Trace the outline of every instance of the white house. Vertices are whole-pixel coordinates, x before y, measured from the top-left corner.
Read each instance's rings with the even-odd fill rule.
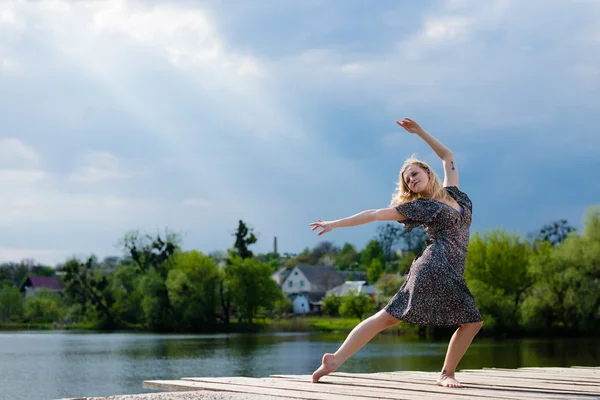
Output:
[[[316,312],[320,310],[322,304],[322,300],[328,290],[340,285],[349,278],[357,278],[362,276],[362,273],[343,271],[338,271],[332,266],[296,265],[290,272],[281,284],[282,291],[292,300],[294,313],[303,313]]]

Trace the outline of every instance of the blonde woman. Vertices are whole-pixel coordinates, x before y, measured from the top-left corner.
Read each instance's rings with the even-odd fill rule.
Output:
[[[343,219],[332,221],[318,220],[310,225],[313,231],[319,228],[318,236],[337,228],[355,226],[375,221],[398,221],[404,224],[408,231],[422,224],[429,237],[427,248],[412,262],[406,281],[384,309],[357,325],[334,354],[324,354],[321,366],[313,373],[312,380],[317,383],[320,378],[336,370],[342,363],[374,337],[377,333],[402,321],[419,325],[458,326],[450,341],[441,374],[437,380],[438,385],[448,387],[462,387],[455,377],[456,367],[484,322],[463,277],[465,267],[470,225],[472,218],[472,203],[466,194],[459,189],[459,178],[453,153],[445,146],[411,119],[406,118],[396,123],[410,133],[417,135],[425,141],[442,160],[444,171],[443,186],[440,179],[427,164],[413,158],[408,159],[401,169],[398,184],[389,208],[367,210]]]

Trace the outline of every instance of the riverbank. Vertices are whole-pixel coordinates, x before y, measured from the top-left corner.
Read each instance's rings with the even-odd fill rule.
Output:
[[[234,320],[229,325],[221,324],[212,326],[201,332],[160,332],[164,333],[272,333],[283,332],[348,333],[362,321],[357,318],[350,318],[319,316],[299,316],[290,318],[270,319],[266,318],[257,320],[252,324],[244,323]],[[0,324],[0,331],[45,330],[60,330],[106,332],[130,332],[135,333],[152,332],[140,326],[132,326],[110,330],[101,329],[89,323],[81,323],[65,325],[50,323],[23,323],[9,322]],[[401,323],[383,332],[387,334],[392,334],[396,335],[408,333],[412,334],[417,333],[418,327],[408,324]]]

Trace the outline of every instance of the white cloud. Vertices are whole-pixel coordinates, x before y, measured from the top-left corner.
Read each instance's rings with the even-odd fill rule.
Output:
[[[249,57],[228,52],[218,34],[206,14],[200,9],[170,4],[157,4],[150,6],[141,3],[118,1],[112,1],[97,12],[93,17],[93,28],[100,32],[121,34],[138,44],[156,48],[174,64],[184,68],[196,66],[230,70],[239,75],[256,75],[260,73],[261,69],[257,61]]]
[[[133,176],[133,173],[123,170],[118,159],[112,154],[108,152],[97,151],[88,153],[84,155],[80,158],[80,165],[77,170],[68,175],[68,179],[73,182],[80,183],[94,183],[111,180],[120,179],[125,179]]]
[[[17,138],[0,138],[0,168],[4,167],[7,168],[19,168],[34,167],[38,165],[39,161],[39,157],[35,150],[25,144]]]

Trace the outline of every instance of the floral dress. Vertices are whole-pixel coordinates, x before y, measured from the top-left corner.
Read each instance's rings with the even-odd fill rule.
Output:
[[[472,219],[472,203],[467,195],[454,186],[444,188],[461,207],[461,212],[446,204],[429,198],[422,198],[399,205],[395,208],[408,219],[401,221],[408,231],[422,224],[429,237],[428,245],[420,255],[416,257],[411,266],[405,282],[394,297],[390,300],[384,309],[392,316],[403,321],[421,325],[452,326],[483,321],[473,297],[466,285],[464,274],[469,237],[469,229]]]

